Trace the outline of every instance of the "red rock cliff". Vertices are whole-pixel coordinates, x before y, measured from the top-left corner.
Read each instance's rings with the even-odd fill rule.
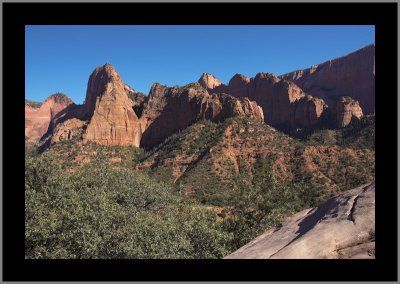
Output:
[[[261,108],[255,103],[246,98],[238,98],[225,94],[216,94],[210,95],[199,83],[195,84],[189,84],[185,86],[169,88],[157,83],[152,86],[150,93],[149,99],[145,104],[143,113],[140,119],[143,133],[141,145],[146,146],[153,146],[161,142],[167,137],[177,131],[186,127],[199,118],[208,119],[214,121],[221,121],[228,117],[237,116],[247,116],[257,120],[263,120],[263,113]]]
[[[44,102],[38,109],[25,105],[25,135],[29,140],[37,142],[48,130],[51,126],[51,122],[56,115],[74,102],[62,93],[58,93],[48,97]]]
[[[90,117],[86,132],[83,136],[83,142],[92,141],[104,145],[139,146],[141,137],[141,130],[139,120],[133,109],[134,104],[132,100],[127,97],[129,91],[117,72],[109,63],[99,68],[96,68],[89,78],[87,93],[85,103],[85,111],[87,116]]]
[[[281,78],[293,81],[306,92],[314,96],[320,97],[327,103],[329,107],[333,107],[339,97],[348,96],[358,101],[365,113],[370,113],[374,111],[375,107],[375,44],[365,47],[345,56],[325,62],[307,69],[294,71],[280,76]]]

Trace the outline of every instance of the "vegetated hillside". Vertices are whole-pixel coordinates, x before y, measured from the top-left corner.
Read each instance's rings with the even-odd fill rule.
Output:
[[[104,146],[93,143],[84,144],[77,138],[55,144],[38,156],[30,144],[26,143],[26,258],[221,258],[236,250],[264,231],[279,224],[286,216],[319,204],[338,192],[367,182],[374,177],[374,149],[360,149],[334,145],[320,145],[316,142],[295,140],[267,125],[247,118],[230,118],[219,124],[202,120],[171,136],[150,152],[134,147]]]
[[[375,150],[375,113],[372,113],[363,117],[361,120],[352,121],[350,125],[345,128],[332,130],[333,129],[328,129],[318,130],[309,135],[305,140],[311,145],[339,145],[354,148],[365,148]]]
[[[304,189],[291,190],[287,187],[276,184],[271,180],[267,188],[249,188],[242,186],[231,199],[230,207],[222,208],[203,205],[182,195],[180,191],[170,183],[158,182],[143,172],[134,169],[133,165],[144,155],[143,151],[133,147],[103,146],[92,143],[83,145],[72,141],[62,142],[39,155],[27,144],[25,159],[25,224],[26,228],[25,249],[27,258],[222,258],[235,250],[265,230],[279,223],[283,217],[300,209],[309,206],[303,197]]]
[[[356,144],[349,144],[348,139],[340,145],[323,143],[318,144],[315,139],[305,141],[293,139],[288,136],[261,122],[257,122],[246,118],[231,118],[220,124],[207,121],[200,121],[167,139],[150,153],[142,162],[137,165],[137,169],[148,169],[150,175],[159,180],[168,181],[175,183],[184,196],[191,197],[203,203],[218,206],[229,206],[230,199],[241,186],[249,187],[265,183],[264,177],[268,175],[279,184],[286,184],[290,185],[299,184],[305,185],[309,194],[313,197],[309,204],[313,206],[344,189],[354,187],[372,180],[374,176],[375,158],[374,150],[360,147]],[[365,138],[361,135],[360,140]]]
[[[77,171],[71,173],[62,169],[62,164],[48,154],[37,156],[26,155],[25,182],[25,257],[31,259],[54,258],[189,258],[220,258],[233,250],[228,247],[232,234],[222,230],[222,224],[215,222],[215,215],[210,211],[199,209],[177,195],[169,185],[152,181],[143,173],[123,168],[115,168],[107,160],[105,156],[100,154]]]
[[[139,93],[124,83],[118,73],[109,63],[96,69],[90,77],[84,105],[74,105],[59,94],[36,110],[26,106],[33,118],[40,117],[40,109],[45,109],[45,121],[39,120],[41,128],[28,119],[25,126],[25,258],[223,258],[266,230],[278,225],[285,217],[301,210],[319,205],[340,192],[370,182],[375,177],[375,114],[368,115],[360,120],[362,113],[355,102],[342,97],[329,115],[336,118],[333,127],[347,127],[335,130],[318,128],[329,127],[321,113],[326,112],[323,101],[312,98],[293,83],[279,79],[271,74],[259,73],[248,88],[251,80],[240,75],[234,76],[229,85],[230,91],[234,96],[220,92],[210,93],[205,89],[221,88],[221,82],[206,73],[198,84],[170,88],[155,83],[148,97]],[[244,91],[251,91],[271,110],[265,114],[277,126],[283,122],[291,122],[291,126],[301,139],[295,139],[265,124],[263,111],[255,102],[245,98]],[[41,138],[47,130],[39,155],[32,137]],[[264,102],[266,92],[270,100]],[[291,109],[295,100],[296,109]]]

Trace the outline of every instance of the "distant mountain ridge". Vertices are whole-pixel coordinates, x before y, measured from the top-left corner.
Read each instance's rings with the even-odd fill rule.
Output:
[[[365,114],[372,113],[375,109],[375,44],[371,44],[351,53],[350,54],[315,65],[307,69],[293,71],[279,76],[279,78],[289,80],[295,83],[306,92],[314,96],[322,98],[329,106],[333,106],[334,102],[340,97],[347,96],[359,101],[361,107]]]
[[[154,83],[148,96],[140,94],[124,83],[118,73],[110,63],[95,69],[89,79],[84,105],[75,105],[68,99],[54,102],[63,105],[43,121],[40,132],[31,135],[33,127],[30,118],[35,116],[32,110],[26,108],[26,135],[29,139],[38,140],[46,136],[46,147],[63,140],[68,140],[78,135],[83,143],[91,141],[104,145],[115,145],[141,147],[152,147],[160,143],[167,137],[200,119],[208,119],[212,121],[221,121],[232,116],[245,116],[257,120],[262,120],[266,123],[281,130],[299,131],[324,127],[338,128],[345,127],[353,121],[361,119],[364,115],[362,105],[374,106],[374,102],[369,99],[374,92],[374,83],[361,84],[355,80],[349,88],[349,83],[345,86],[350,92],[333,92],[343,87],[342,84],[322,86],[325,81],[318,80],[320,72],[322,77],[336,78],[345,75],[334,73],[346,66],[347,78],[367,78],[371,69],[360,71],[366,64],[370,67],[373,45],[355,52],[347,56],[332,60],[328,68],[325,62],[311,71],[298,71],[279,76],[269,73],[258,73],[253,79],[236,73],[226,85],[209,73],[203,73],[198,82],[179,87],[169,87]],[[314,85],[330,92],[315,91]],[[365,98],[361,98],[362,90],[367,90]],[[348,94],[356,96],[360,101],[356,100]]]

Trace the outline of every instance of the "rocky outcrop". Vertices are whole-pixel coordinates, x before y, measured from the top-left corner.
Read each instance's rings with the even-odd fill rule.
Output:
[[[58,124],[57,125],[53,131],[53,133],[51,137],[51,144],[54,144],[63,141],[71,140],[75,138],[80,139],[82,138],[82,133],[85,122],[76,118],[73,118]]]
[[[133,109],[134,104],[132,100],[128,98],[128,94],[132,91],[125,85],[117,72],[109,63],[99,68],[96,68],[89,78],[88,86],[84,108],[86,116],[90,118],[85,134],[83,136],[83,142],[92,141],[104,145],[136,146],[137,148],[140,145],[141,131],[139,120]]]
[[[143,133],[142,138],[141,145],[146,146],[153,146],[163,141],[166,137],[179,130],[184,128],[196,120],[200,112],[202,102],[207,93],[207,91],[198,84],[190,84],[184,87],[167,87],[156,82],[151,88],[148,100],[145,104],[140,121]]]
[[[264,119],[262,108],[255,103],[257,102],[251,101],[247,98],[236,98],[230,95],[226,94],[214,94],[210,96],[207,96],[204,100],[201,108],[201,112],[200,116],[205,119],[207,119],[216,122],[222,121],[227,118],[237,116],[248,117],[254,120],[259,121],[263,121]]]
[[[250,97],[249,92],[249,85],[251,81],[250,78],[247,77],[241,74],[235,74],[230,80],[227,87],[226,88],[226,92],[236,97]]]
[[[279,76],[280,78],[289,80],[295,83],[306,92],[314,96],[321,98],[327,103],[330,108],[334,107],[335,103],[339,97],[346,96],[351,97],[359,102],[361,107],[366,114],[373,112],[375,108],[375,44],[363,48],[345,56],[325,62],[321,64],[315,65],[308,69],[300,70],[292,72]]]
[[[375,254],[375,182],[347,191],[329,200],[317,208],[307,209],[291,216],[279,227],[269,230],[235,252],[224,258],[228,259],[265,259],[269,258],[286,259],[296,259],[353,258],[374,258]]]
[[[235,74],[230,80],[228,85],[221,84],[214,88],[208,88],[209,93],[226,93],[238,98],[246,97],[255,102],[262,107],[264,114],[264,120],[266,123],[276,127],[311,127],[321,123],[320,119],[327,108],[326,103],[322,100],[308,95],[294,83],[287,80],[283,80],[270,73],[258,73],[253,79],[240,74]]]
[[[205,88],[201,87],[199,83],[195,84],[189,84],[183,87],[175,87],[169,88],[157,83],[152,86],[148,100],[146,103],[140,120],[143,133],[141,144],[146,147],[151,147],[161,142],[167,137],[175,132],[184,128],[196,121],[199,118],[215,121],[222,121],[228,117],[237,116],[245,116],[262,121],[263,117],[262,109],[255,103],[246,98],[238,98],[225,94],[214,94],[210,95]]]
[[[360,106],[358,101],[356,101],[349,97],[340,97],[336,103],[331,113],[332,119],[334,126],[339,128],[348,126],[352,120],[360,120],[363,116],[363,112]]]
[[[283,126],[290,125],[292,104],[296,102],[306,95],[297,85],[291,82],[277,78],[274,74],[266,73],[259,73],[253,78],[252,78],[249,84],[249,99],[256,101],[263,109],[265,122],[273,126]]]
[[[70,105],[73,104],[72,100],[63,94],[57,93],[50,96],[41,104],[39,108],[34,108],[29,104],[25,106],[25,136],[31,141],[38,142],[41,138],[52,126],[52,122],[55,116]]]
[[[200,85],[202,87],[206,89],[214,89],[222,84],[221,81],[212,75],[208,73],[203,73],[199,79],[198,82]]]
[[[326,109],[327,111],[327,106],[323,100],[318,98],[313,97],[310,95],[306,95],[297,101],[292,107],[291,128],[303,128],[314,127],[325,122],[323,115],[327,115]]]

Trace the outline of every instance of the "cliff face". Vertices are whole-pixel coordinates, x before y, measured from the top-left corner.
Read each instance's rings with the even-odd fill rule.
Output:
[[[69,105],[50,119],[52,127],[47,130],[51,137],[42,148],[63,140],[82,139],[83,143],[90,141],[104,145],[136,146],[153,146],[161,142],[170,135],[184,128],[200,118],[216,121],[221,121],[228,117],[237,116],[246,116],[258,120],[263,120],[262,110],[256,103],[244,98],[239,99],[225,94],[211,95],[198,83],[191,84],[181,87],[167,87],[156,83],[152,86],[149,96],[138,93],[123,82],[116,70],[111,65],[107,64],[95,69],[89,78],[85,102],[83,105]],[[218,82],[213,80],[210,74],[204,74],[204,82],[214,87],[218,86]]]
[[[84,105],[70,105],[57,114],[52,120],[53,128],[48,130],[51,135],[51,139],[46,143],[47,146],[57,142],[74,138],[83,140],[83,144],[89,141],[104,145],[139,146],[141,137],[141,130],[139,120],[134,109],[141,106],[144,100],[143,96],[124,83],[117,72],[109,63],[95,69],[89,78],[87,91]]]
[[[232,96],[227,94],[222,93],[220,94],[214,94],[206,97],[202,104],[200,117],[216,122],[222,121],[227,118],[237,116],[248,117],[256,121],[263,121],[264,117],[262,109],[255,101],[251,101],[247,98],[236,98]]]
[[[293,104],[306,95],[297,85],[285,80],[281,80],[272,74],[266,73],[258,73],[255,78],[251,79],[249,86],[249,92],[248,94],[250,99],[255,101],[263,108],[265,122],[274,126],[285,125],[289,125],[291,120],[292,104]]]
[[[59,142],[64,141],[71,140],[74,138],[80,138],[82,135],[83,127],[85,123],[83,121],[76,118],[73,118],[57,124],[55,128],[51,137],[50,144],[58,143]]]
[[[349,97],[340,97],[336,103],[331,113],[332,121],[335,127],[346,127],[353,120],[360,120],[363,116],[363,112],[360,106],[358,101],[356,101]]]
[[[238,98],[242,98],[246,97],[251,100],[256,102],[262,109],[264,114],[264,121],[272,126],[297,127],[311,127],[320,123],[320,119],[327,108],[326,104],[322,99],[314,98],[306,93],[299,87],[295,83],[285,80],[279,78],[273,74],[269,73],[259,73],[253,78],[249,78],[241,74],[237,74],[232,77],[228,85],[221,84],[213,88],[208,85],[208,92],[215,94],[220,93],[226,93]]]
[[[129,91],[116,71],[111,65],[107,64],[102,67],[95,70],[89,78],[87,94],[85,104],[85,111],[87,116],[91,117],[83,138],[83,142],[92,141],[104,145],[139,146],[141,137],[141,130],[139,120],[133,109],[134,104],[128,97]]]
[[[356,51],[348,55],[313,66],[309,69],[299,70],[279,76],[280,78],[289,80],[295,83],[307,93],[321,98],[327,103],[329,107],[334,107],[335,103],[339,97],[348,96],[358,101],[361,107],[366,114],[373,112],[375,108],[375,45],[373,44]]]
[[[71,119],[79,119],[86,128],[81,130],[83,142],[92,141],[103,145],[140,146],[154,146],[173,133],[186,127],[199,118],[221,121],[228,117],[237,116],[245,116],[257,120],[263,119],[266,123],[279,129],[295,131],[322,126],[345,127],[352,121],[373,110],[375,106],[375,85],[374,58],[375,46],[371,45],[346,56],[317,65],[309,69],[292,72],[278,77],[270,73],[258,73],[253,79],[236,73],[226,85],[211,74],[203,73],[197,83],[181,87],[170,88],[156,83],[152,86],[149,96],[138,93],[123,82],[116,70],[109,64],[96,68],[90,76],[84,105],[76,105],[69,101],[46,101],[38,110],[26,104],[26,138],[38,141],[44,134],[54,134],[54,136],[67,138],[71,136],[53,132],[58,124],[63,124],[59,131],[80,124],[75,122],[65,123]],[[51,141],[59,141],[57,137]]]
[[[315,65],[308,69],[300,70],[278,76],[268,73],[259,73],[253,78],[248,78],[243,75],[237,74],[233,76],[227,85],[223,84],[212,75],[207,75],[219,84],[205,84],[209,93],[226,93],[238,97],[247,97],[261,106],[264,112],[264,119],[266,123],[276,127],[307,128],[323,124],[336,127],[346,127],[352,119],[358,119],[362,117],[363,113],[367,114],[373,112],[375,108],[375,45],[369,45],[346,56],[331,60],[321,64]],[[349,97],[352,103],[343,102],[343,97]]]
[[[150,93],[149,98],[144,107],[143,113],[140,120],[143,133],[141,145],[146,146],[152,146],[158,144],[171,134],[188,126],[199,118],[208,119],[214,121],[222,121],[226,118],[234,116],[246,116],[258,120],[262,120],[263,116],[262,109],[255,103],[246,98],[238,98],[225,94],[215,94],[211,95],[199,84],[190,84],[186,86],[169,88],[156,83],[152,87]]]
[[[38,142],[43,135],[47,132],[49,128],[53,127],[52,122],[55,116],[63,110],[73,103],[68,97],[63,94],[58,93],[48,97],[39,108],[34,108],[29,105],[25,105],[25,136],[31,141]]]
[[[329,258],[375,258],[375,182],[347,191],[329,200],[317,208],[306,209],[288,218],[280,227],[269,230],[235,252],[224,258],[229,259],[301,259],[318,258],[322,259]]]
[[[163,141],[166,137],[179,130],[187,126],[196,119],[200,112],[202,101],[207,92],[198,84],[193,84],[184,88],[175,87],[171,88],[155,83],[151,89],[148,100],[144,107],[140,120],[143,132],[141,145],[146,146],[153,146]]]
[[[324,118],[327,117],[327,106],[323,100],[318,98],[315,98],[309,95],[307,95],[298,100],[292,107],[291,127],[296,128],[309,127],[316,126],[321,123],[325,122]]]

